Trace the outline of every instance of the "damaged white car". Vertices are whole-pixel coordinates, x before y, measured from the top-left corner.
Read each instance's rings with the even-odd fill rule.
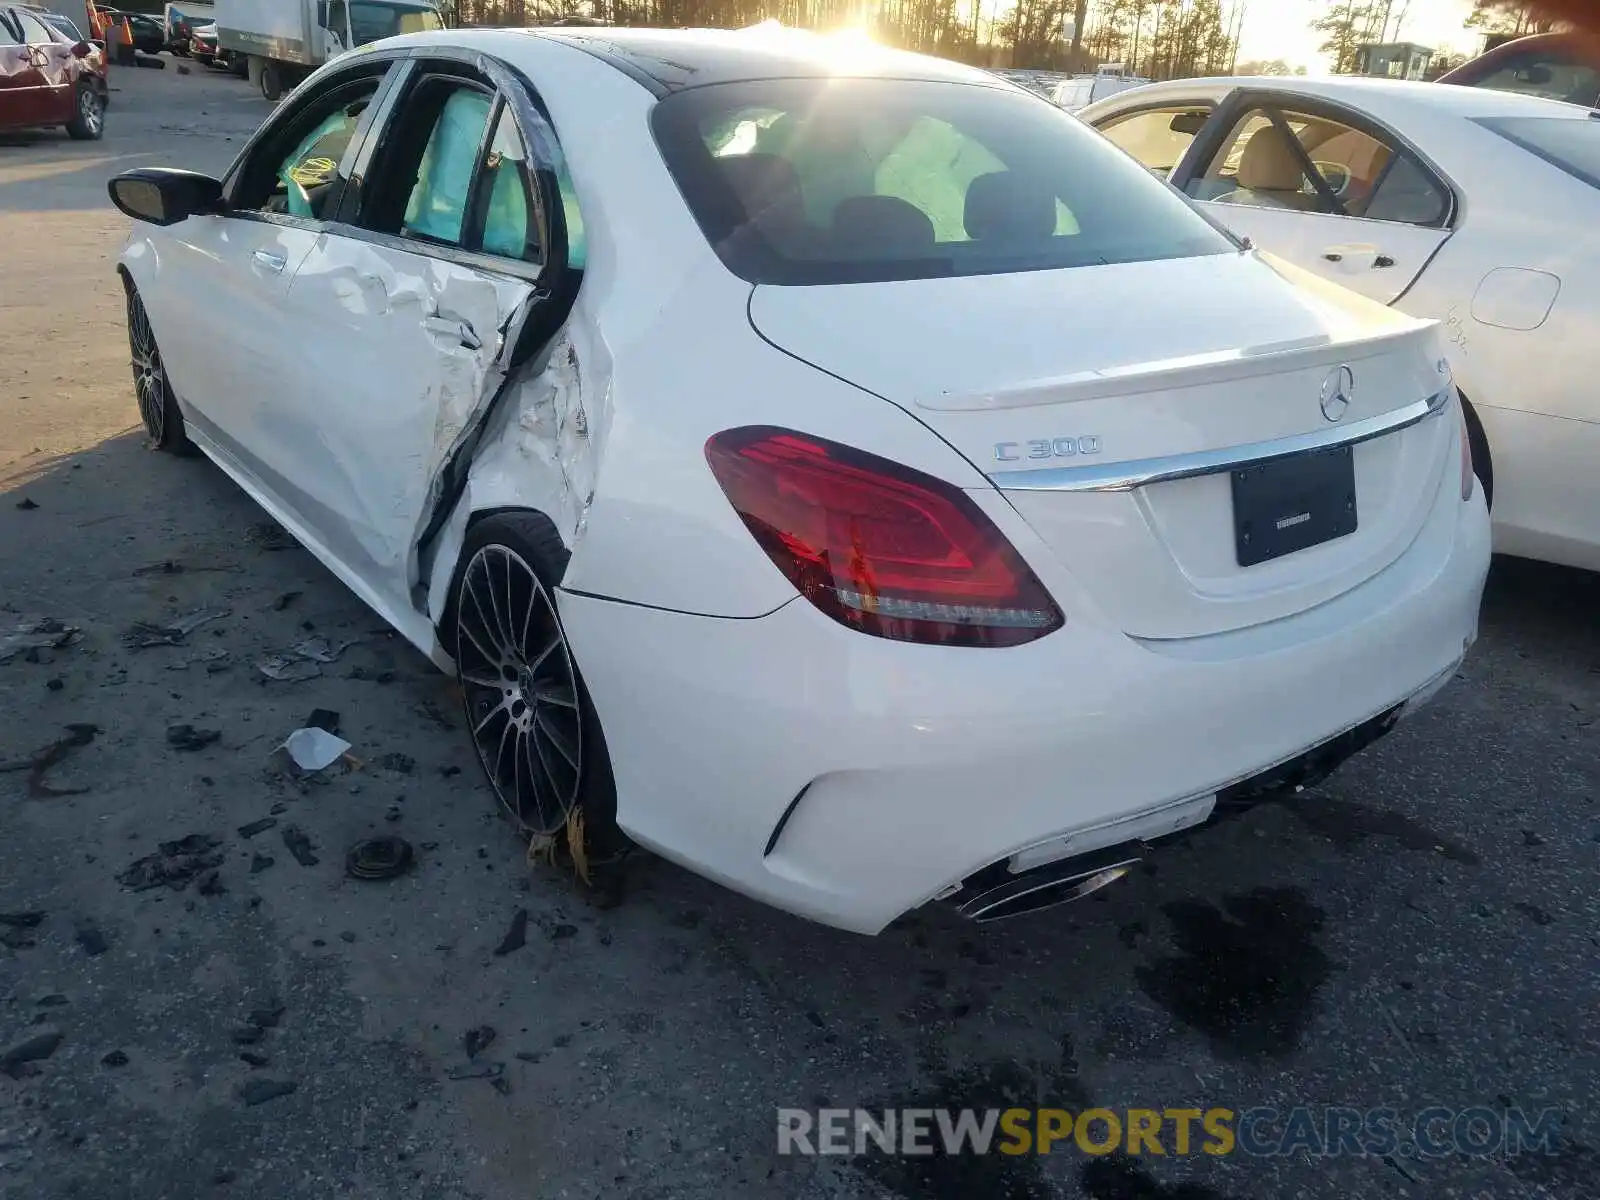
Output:
[[[501,801],[534,834],[584,838],[598,854],[627,838],[783,909],[868,934],[935,899],[983,920],[1078,897],[1126,872],[1146,842],[1327,773],[1443,686],[1473,639],[1489,553],[1487,527],[1437,329],[1251,253],[1085,126],[983,71],[801,33],[566,29],[441,31],[374,44],[321,69],[280,106],[220,181],[166,168],[126,172],[110,188],[135,229],[121,257],[139,405],[153,445],[203,450],[410,641],[461,677],[478,754]]]

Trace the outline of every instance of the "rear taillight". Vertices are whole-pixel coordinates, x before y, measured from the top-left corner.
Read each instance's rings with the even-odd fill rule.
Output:
[[[1459,427],[1461,486],[1460,497],[1465,502],[1472,498],[1475,486],[1475,475],[1472,457],[1471,445],[1464,404],[1458,398],[1457,403],[1458,423]]]
[[[717,434],[705,446],[709,465],[730,502],[763,549],[809,601],[837,621],[861,632],[894,640],[967,646],[1015,646],[1041,637],[1062,626],[1063,615],[1033,573],[981,509],[959,488],[885,459],[818,438],[772,427],[746,427]]]

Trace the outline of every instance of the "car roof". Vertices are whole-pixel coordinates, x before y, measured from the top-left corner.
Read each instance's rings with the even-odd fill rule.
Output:
[[[660,94],[708,84],[762,79],[815,78],[842,75],[973,83],[993,87],[1014,87],[983,69],[826,34],[764,24],[744,29],[659,29],[569,26],[499,31],[508,37],[536,35],[585,50],[607,61]]]
[[[1588,111],[1582,107],[1546,98],[1488,89],[1427,82],[1360,77],[1266,77],[1216,77],[1169,81],[1120,92],[1113,99],[1119,108],[1135,98],[1156,102],[1170,96],[1175,99],[1195,93],[1213,97],[1237,89],[1261,90],[1347,103],[1381,117],[1425,113],[1469,119],[1487,117],[1581,117]]]

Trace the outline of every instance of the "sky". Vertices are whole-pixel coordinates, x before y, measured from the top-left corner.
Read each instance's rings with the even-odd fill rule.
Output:
[[[1321,38],[1310,29],[1310,21],[1323,12],[1331,0],[1248,0],[1239,56],[1241,61],[1282,58],[1292,66],[1305,65],[1311,74],[1327,74],[1327,63],[1318,48]],[[1462,27],[1473,5],[1467,0],[1411,0],[1397,38],[1391,23],[1390,40],[1416,42],[1439,50],[1448,49],[1469,54],[1476,54],[1481,40],[1480,32]],[[1394,14],[1407,7],[1407,0],[1394,0]]]

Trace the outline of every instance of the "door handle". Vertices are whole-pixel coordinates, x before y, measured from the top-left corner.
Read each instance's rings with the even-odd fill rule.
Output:
[[[286,257],[280,254],[276,254],[260,249],[252,251],[251,257],[252,263],[261,269],[275,274],[280,273],[284,270],[286,263]]]
[[[437,315],[431,315],[424,318],[424,327],[429,333],[445,338],[455,338],[462,348],[475,351],[481,348],[482,343],[470,323],[458,318],[449,318]]]

